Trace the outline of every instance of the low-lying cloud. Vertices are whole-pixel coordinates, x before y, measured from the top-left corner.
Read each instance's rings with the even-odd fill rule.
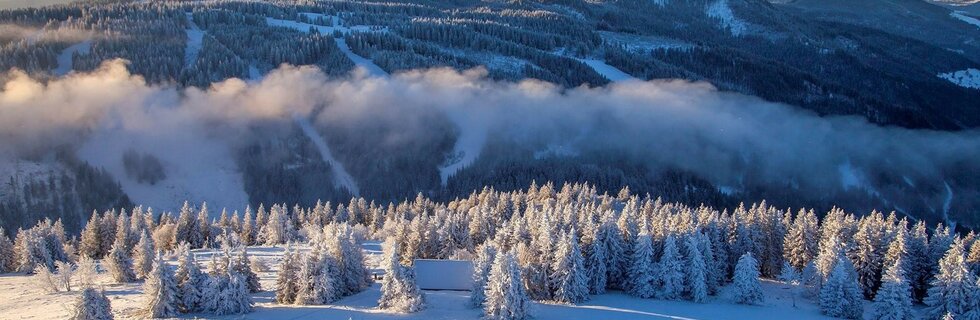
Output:
[[[421,114],[442,113],[459,127],[456,150],[467,152],[471,161],[490,137],[541,147],[551,145],[577,149],[619,150],[656,168],[674,168],[694,172],[718,185],[739,186],[748,183],[775,183],[813,190],[835,189],[849,183],[873,180],[882,175],[902,177],[911,182],[941,183],[952,174],[976,174],[980,168],[980,135],[977,131],[943,132],[876,126],[859,117],[821,117],[804,110],[743,95],[721,92],[709,84],[680,81],[623,82],[597,88],[562,88],[532,79],[516,83],[489,81],[482,70],[459,72],[448,69],[410,71],[387,78],[371,78],[359,73],[332,80],[314,68],[283,66],[256,83],[233,79],[214,84],[208,89],[184,89],[146,84],[141,77],[130,74],[122,61],[111,61],[91,73],[75,74],[43,82],[17,71],[6,74],[0,98],[0,151],[30,155],[58,145],[81,145],[100,132],[133,137],[132,142],[115,148],[159,149],[171,153],[192,153],[203,147],[234,149],[255,123],[289,123],[294,116],[312,117],[322,127],[367,121],[399,128],[388,138],[393,143],[409,141],[430,133]],[[121,154],[124,150],[103,150],[108,153]]]

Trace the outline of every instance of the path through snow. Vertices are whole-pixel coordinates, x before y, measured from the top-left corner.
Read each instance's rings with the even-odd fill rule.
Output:
[[[294,116],[295,121],[300,127],[303,133],[313,142],[324,161],[330,164],[335,186],[346,188],[353,196],[359,196],[359,189],[353,177],[349,174],[341,163],[333,157],[331,151],[321,135],[313,127],[309,120],[301,116]]]
[[[593,59],[576,59],[579,61],[587,65],[593,69],[598,73],[613,82],[617,82],[631,80],[635,80],[636,78],[608,64],[601,60]]]
[[[980,19],[974,18],[965,14],[965,12],[961,11],[954,11],[950,13],[952,17],[967,23],[975,26],[980,29]]]

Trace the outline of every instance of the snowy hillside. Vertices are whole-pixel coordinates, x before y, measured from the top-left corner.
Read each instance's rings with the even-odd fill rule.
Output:
[[[980,89],[980,70],[971,68],[969,69],[946,73],[939,74],[938,77],[942,78],[962,87],[976,89]]]

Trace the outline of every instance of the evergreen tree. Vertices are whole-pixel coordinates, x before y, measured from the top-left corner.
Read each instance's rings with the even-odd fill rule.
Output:
[[[761,286],[759,282],[759,271],[757,262],[751,253],[747,253],[738,259],[735,269],[734,280],[733,284],[734,288],[732,293],[734,302],[742,304],[759,304],[763,302],[763,295]]]
[[[261,288],[258,275],[251,269],[251,261],[247,253],[247,248],[241,248],[237,259],[233,264],[233,270],[242,276],[250,293],[255,293],[261,291]]]
[[[102,250],[102,238],[103,233],[101,229],[102,225],[97,212],[93,212],[90,219],[82,232],[79,247],[79,253],[94,259],[102,258],[105,254]]]
[[[498,253],[492,266],[485,293],[484,314],[486,319],[495,320],[520,320],[529,318],[528,309],[531,303],[521,280],[521,273],[512,253],[506,253]]]
[[[562,235],[555,252],[555,257],[551,266],[551,277],[550,279],[551,287],[555,288],[553,299],[558,302],[567,303],[576,303],[584,301],[588,299],[589,290],[584,261],[580,251],[578,241],[575,235],[575,231],[573,228],[571,231]]]
[[[588,289],[590,294],[604,294],[608,284],[609,267],[608,262],[610,259],[607,254],[608,248],[606,242],[610,240],[605,239],[605,232],[600,231],[596,231],[592,241],[586,247],[585,263],[586,269],[586,274],[588,278]]]
[[[627,292],[631,295],[642,298],[652,298],[656,293],[656,288],[657,274],[653,264],[653,252],[651,236],[644,231],[637,236],[635,246],[632,251],[631,262],[628,277],[629,283]]]
[[[473,286],[470,297],[470,304],[474,307],[482,307],[486,297],[485,297],[484,293],[490,273],[491,268],[497,252],[497,248],[491,243],[485,243],[479,251],[477,256],[473,263],[474,267],[473,278]]]
[[[89,287],[83,289],[77,300],[69,316],[69,320],[110,320],[114,319],[111,308],[110,302],[103,291]]]
[[[177,284],[177,294],[179,310],[186,313],[201,311],[205,305],[204,300],[208,298],[204,292],[208,284],[208,280],[207,275],[202,272],[189,248],[189,244],[185,242],[178,247],[179,256],[177,269],[175,273],[175,280]]]
[[[0,273],[4,273],[11,272],[15,271],[16,265],[16,256],[14,251],[14,247],[10,239],[7,235],[2,227],[0,227]]]
[[[384,260],[384,270],[385,274],[381,286],[381,296],[378,302],[379,308],[404,313],[412,313],[420,311],[424,308],[424,298],[414,279],[414,271],[410,268],[400,265],[401,258],[399,253],[400,245],[397,241],[387,241],[385,248],[386,256]]]
[[[282,304],[291,304],[295,302],[296,297],[298,290],[298,285],[299,281],[298,276],[299,271],[297,257],[297,253],[293,252],[288,245],[279,266],[276,281],[276,293],[275,298],[277,303]]]
[[[878,290],[872,305],[872,314],[870,319],[877,320],[910,320],[916,318],[912,310],[911,288],[904,276],[903,263],[902,258],[898,258],[887,270],[883,278],[881,288]]]
[[[251,312],[253,308],[253,302],[249,293],[247,281],[242,275],[233,272],[229,272],[224,278],[227,283],[220,292],[217,298],[218,302],[212,312],[217,315],[243,314]]]
[[[657,278],[656,282],[659,286],[658,297],[662,299],[676,299],[680,298],[684,290],[684,267],[680,253],[675,240],[673,236],[668,236],[664,242],[663,251],[659,262],[657,266]]]
[[[139,279],[145,279],[152,270],[154,266],[154,259],[157,252],[152,241],[149,238],[146,233],[142,233],[133,251],[133,267],[135,275]]]
[[[694,302],[701,303],[707,299],[708,292],[707,281],[707,274],[708,272],[706,264],[702,256],[696,236],[687,236],[685,241],[686,253],[686,264],[685,291],[688,297]]]
[[[964,257],[964,249],[962,241],[957,238],[951,245],[945,256],[939,261],[938,273],[932,281],[924,302],[929,307],[925,310],[929,318],[938,318],[945,314],[949,313],[958,318],[964,315],[969,311],[980,307],[977,303],[977,294],[978,290],[975,276],[967,270]]]
[[[105,260],[106,267],[114,281],[118,283],[124,283],[133,281],[137,278],[133,271],[133,263],[128,252],[125,248],[125,243],[117,239]]]
[[[178,310],[177,291],[176,282],[172,273],[161,255],[158,252],[153,262],[153,268],[146,280],[143,287],[143,292],[146,302],[142,314],[149,318],[161,318],[172,317],[176,315]]]
[[[913,299],[916,301],[922,301],[926,294],[928,287],[928,283],[932,276],[929,258],[929,246],[927,232],[925,223],[921,220],[915,224],[911,236],[908,240],[907,245],[908,267],[907,276],[913,291]]]
[[[822,312],[828,316],[851,319],[858,319],[862,316],[863,310],[863,297],[860,289],[854,277],[855,272],[849,260],[845,258],[841,258],[834,265],[830,274],[824,282],[820,290],[819,301]]]

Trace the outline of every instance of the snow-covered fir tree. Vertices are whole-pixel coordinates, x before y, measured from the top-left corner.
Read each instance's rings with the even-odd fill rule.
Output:
[[[297,254],[288,245],[279,264],[279,270],[276,277],[275,296],[276,302],[282,304],[291,304],[295,302],[298,289],[299,278],[298,280],[299,268]]]
[[[202,311],[205,305],[205,299],[209,299],[205,295],[209,280],[207,275],[201,271],[195,259],[194,255],[190,252],[188,243],[184,242],[178,248],[178,256],[177,268],[175,274],[175,280],[177,284],[177,299],[180,312],[186,313]]]
[[[707,277],[707,266],[702,256],[697,236],[687,236],[685,239],[686,258],[685,269],[685,295],[691,300],[698,303],[705,302],[708,296]]]
[[[476,258],[473,262],[474,269],[473,276],[473,287],[471,291],[470,300],[470,306],[482,308],[485,298],[484,293],[490,273],[491,268],[497,252],[496,246],[491,243],[487,243],[481,246]]]
[[[574,228],[572,230],[561,235],[557,245],[554,258],[551,267],[550,280],[551,286],[554,290],[553,299],[558,302],[567,303],[577,303],[588,299],[589,290],[587,277],[584,262],[575,233]]]
[[[245,277],[232,271],[218,277],[213,281],[219,285],[214,286],[220,290],[211,289],[218,294],[215,298],[208,311],[216,315],[244,314],[253,311],[253,302],[249,293],[248,287]]]
[[[734,302],[742,304],[758,304],[762,303],[764,298],[761,286],[759,280],[759,268],[756,260],[751,253],[747,253],[738,259],[735,269],[733,284],[732,298]]]
[[[241,275],[244,279],[249,292],[254,293],[261,291],[261,287],[258,275],[251,269],[252,262],[247,253],[247,248],[244,247],[239,249],[236,260],[232,263],[232,267],[235,272]]]
[[[657,270],[655,269],[651,236],[644,231],[637,236],[630,261],[628,276],[628,281],[627,292],[631,295],[642,298],[650,298],[657,294]]]
[[[339,266],[334,257],[326,253],[325,249],[319,247],[306,254],[301,264],[297,278],[299,279],[297,283],[298,287],[294,303],[302,305],[315,305],[324,304],[332,302],[341,296],[343,291],[341,287],[344,283],[339,278]]]
[[[410,268],[402,265],[399,252],[401,245],[393,239],[385,243],[385,253],[383,269],[385,273],[384,278],[381,284],[381,296],[378,302],[379,308],[404,313],[412,313],[417,312],[423,309],[425,305],[423,294],[415,282],[414,271]]]
[[[860,289],[854,276],[855,272],[850,262],[847,258],[841,258],[834,264],[831,272],[821,287],[819,295],[819,303],[821,312],[829,316],[850,319],[860,319],[863,312],[863,303],[864,299]]]
[[[967,268],[964,255],[964,245],[960,239],[956,239],[950,246],[944,257],[939,261],[938,272],[931,282],[924,302],[927,306],[926,313],[929,318],[938,318],[947,313],[951,314],[958,319],[970,311],[980,307],[977,296],[979,291],[976,278]]]
[[[530,318],[529,311],[530,301],[525,288],[521,280],[521,272],[512,253],[504,252],[496,255],[490,274],[485,292],[486,298],[483,309],[485,318],[493,320],[520,320]]]
[[[161,318],[172,317],[176,315],[178,311],[177,290],[177,285],[172,272],[161,255],[157,253],[153,262],[153,266],[152,270],[147,276],[146,281],[143,286],[143,294],[145,301],[141,314],[146,317],[151,318]]]
[[[98,290],[92,287],[85,287],[78,297],[71,311],[68,319],[73,320],[110,320],[114,319],[110,302],[102,290]]]
[[[663,246],[662,254],[656,268],[657,297],[661,299],[677,299],[681,297],[684,291],[684,281],[685,275],[684,271],[683,258],[681,255],[674,236],[667,236]]]
[[[0,226],[0,272],[4,273],[9,272],[13,272],[16,267],[16,262],[14,248],[13,244],[3,228]]]
[[[871,308],[872,312],[870,318],[874,320],[910,320],[916,317],[912,309],[911,287],[905,277],[902,258],[900,257],[891,264],[887,270],[882,280],[882,284],[880,288],[877,292]]]
[[[586,230],[591,230],[592,235],[584,247],[585,264],[589,294],[604,294],[608,285],[609,266],[608,261],[611,260],[608,255],[607,232],[602,229],[601,225],[596,225]]]
[[[147,275],[151,272],[154,265],[154,260],[157,253],[156,249],[152,240],[148,237],[146,233],[141,233],[139,240],[133,249],[133,269],[135,274],[138,279],[146,279]]]
[[[117,239],[112,248],[104,260],[108,272],[115,282],[120,283],[124,283],[133,281],[137,278],[133,271],[133,263],[129,253],[125,248],[125,244],[121,239]]]

